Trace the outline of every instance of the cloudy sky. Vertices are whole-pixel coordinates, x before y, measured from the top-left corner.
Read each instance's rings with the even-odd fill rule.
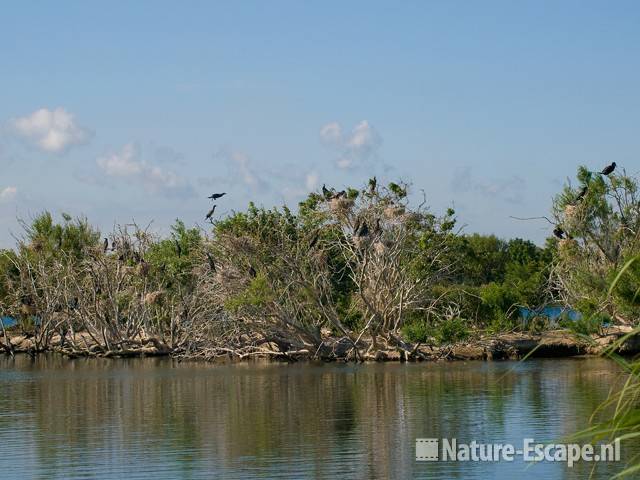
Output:
[[[424,190],[435,212],[454,205],[466,230],[529,238],[541,243],[550,230],[544,222],[519,222],[508,217],[546,215],[553,195],[580,163],[599,168],[614,160],[633,174],[640,169],[640,2],[533,1],[527,2],[388,1],[308,2],[249,2],[14,2],[3,5],[0,28],[0,246],[10,246],[19,230],[17,218],[28,219],[42,210],[85,215],[103,230],[134,219],[161,232],[178,216],[190,224],[203,223],[211,191],[229,192],[217,208],[220,215],[245,207],[250,199],[266,206],[293,204],[324,183],[339,188],[363,183],[374,174],[385,180],[403,179]]]

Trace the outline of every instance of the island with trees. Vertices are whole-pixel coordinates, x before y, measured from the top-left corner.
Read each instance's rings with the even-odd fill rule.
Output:
[[[632,261],[640,251],[640,203],[637,180],[614,166],[610,172],[592,172],[581,166],[575,182],[566,185],[554,200],[551,215],[525,220],[547,222],[553,233],[542,247],[520,238],[508,240],[462,231],[453,208],[438,214],[428,209],[426,196],[401,183],[382,184],[372,177],[365,186],[337,191],[326,186],[310,195],[293,210],[286,206],[268,209],[251,203],[246,210],[213,220],[213,207],[207,215],[212,228],[189,227],[177,219],[168,236],[160,237],[135,224],[120,225],[108,234],[97,231],[88,220],[63,214],[59,221],[47,211],[24,223],[16,248],[0,251],[0,316],[4,318],[0,335],[0,350],[8,354],[56,351],[69,356],[105,356],[170,355],[182,358],[213,360],[269,357],[282,359],[363,360],[411,360],[514,357],[535,353],[554,355],[597,353],[623,336],[620,352],[637,348],[629,333],[638,320],[640,266]]]

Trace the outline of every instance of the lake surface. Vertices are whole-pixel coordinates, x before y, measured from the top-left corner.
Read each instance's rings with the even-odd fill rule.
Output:
[[[456,437],[459,442],[514,443],[521,446],[524,436],[551,442],[586,426],[590,415],[619,377],[616,365],[604,359],[550,359],[521,362],[467,362],[407,364],[325,365],[246,364],[222,366],[157,359],[115,360],[87,359],[66,360],[57,356],[0,358],[0,478],[14,479],[137,478],[171,479],[238,478],[368,478],[561,479],[585,478],[593,465],[581,463],[570,469],[560,463],[526,464],[519,459],[511,463],[415,462],[415,439],[425,437]],[[621,464],[599,464],[593,479],[607,478],[621,468]],[[623,458],[630,456],[626,443],[622,446]]]

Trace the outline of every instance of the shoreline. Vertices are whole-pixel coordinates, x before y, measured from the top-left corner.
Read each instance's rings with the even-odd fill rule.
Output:
[[[640,354],[640,334],[632,334],[631,327],[608,327],[600,335],[582,336],[567,330],[553,330],[536,333],[514,332],[483,336],[464,342],[439,346],[417,344],[405,349],[395,348],[382,349],[369,353],[359,350],[356,355],[347,339],[331,337],[325,339],[320,349],[313,353],[311,347],[292,351],[278,351],[275,345],[267,345],[254,351],[241,352],[230,348],[213,348],[195,353],[177,351],[155,338],[131,340],[122,343],[117,350],[106,351],[86,333],[75,333],[74,343],[83,342],[84,349],[71,348],[68,341],[63,343],[58,335],[52,338],[47,348],[37,349],[31,337],[7,332],[9,339],[0,341],[0,354],[8,355],[23,354],[33,356],[54,353],[70,358],[94,357],[107,358],[168,357],[186,360],[199,360],[211,362],[241,362],[257,358],[292,362],[310,360],[330,362],[413,362],[520,359],[527,357],[559,358],[603,355],[607,351],[626,356]]]

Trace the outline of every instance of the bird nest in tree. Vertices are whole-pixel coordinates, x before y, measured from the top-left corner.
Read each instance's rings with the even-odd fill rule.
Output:
[[[410,222],[418,222],[421,220],[421,216],[419,213],[415,212],[407,212],[402,215],[401,221],[409,223]]]
[[[150,292],[145,295],[143,300],[144,304],[151,305],[155,305],[160,303],[162,299],[164,292],[160,290],[157,291],[151,292]]]
[[[345,213],[349,211],[352,207],[355,202],[351,199],[343,197],[333,198],[329,201],[329,209],[334,213]]]
[[[573,218],[575,215],[577,211],[577,207],[574,205],[569,204],[565,206],[564,212],[565,216],[569,218]]]
[[[576,241],[574,239],[568,238],[564,238],[560,240],[559,239],[558,245],[559,249],[562,253],[564,251],[566,252],[574,248],[578,245]]]
[[[354,235],[353,240],[354,243],[357,248],[362,248],[366,246],[369,240],[369,237],[367,236]]]
[[[391,205],[393,206],[389,206],[384,209],[384,214],[385,218],[389,219],[393,219],[397,218],[401,216],[405,213],[405,208],[402,206],[395,206]]]
[[[373,250],[379,255],[383,255],[387,248],[386,246],[383,242],[379,241],[376,241],[373,245]]]

